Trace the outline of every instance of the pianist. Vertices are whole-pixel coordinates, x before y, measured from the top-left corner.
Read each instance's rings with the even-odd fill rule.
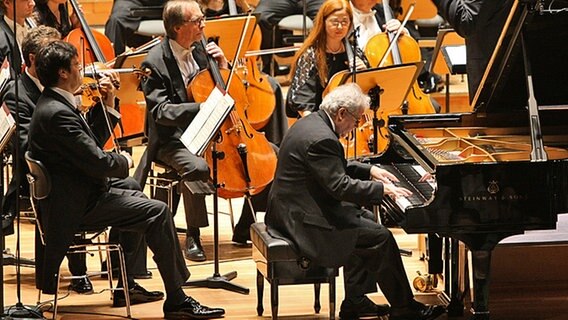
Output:
[[[270,194],[266,219],[266,224],[277,230],[296,244],[303,255],[316,264],[329,267],[344,267],[345,297],[340,309],[340,319],[357,319],[361,317],[390,315],[390,320],[434,319],[445,311],[440,306],[426,306],[414,300],[395,239],[387,228],[375,222],[371,212],[358,206],[366,204],[379,204],[384,194],[393,197],[403,197],[411,195],[409,190],[393,185],[397,180],[393,175],[378,167],[355,162],[347,162],[338,137],[349,132],[357,125],[369,103],[369,99],[356,84],[347,84],[337,88],[324,98],[319,111],[301,119],[290,128],[281,145],[276,174]],[[378,284],[391,306],[377,305],[364,295],[377,291]]]

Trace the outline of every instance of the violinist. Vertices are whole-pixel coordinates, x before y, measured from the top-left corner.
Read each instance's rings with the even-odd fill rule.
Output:
[[[184,181],[208,180],[210,175],[209,167],[205,159],[191,153],[182,143],[179,138],[198,112],[200,107],[192,98],[187,96],[186,89],[192,78],[207,66],[207,54],[211,55],[221,68],[227,68],[228,64],[223,52],[215,43],[208,43],[205,48],[200,44],[205,24],[205,18],[198,3],[193,0],[173,0],[166,3],[163,13],[163,18],[166,36],[161,43],[150,50],[141,67],[151,69],[150,74],[142,83],[147,105],[148,146],[134,175],[141,185],[145,183],[152,161],[157,161],[165,164],[174,169]],[[208,225],[205,195],[193,195],[185,184],[180,182],[184,203],[187,227],[186,242],[183,251],[185,258],[194,261],[205,261],[206,257],[201,244],[199,228]]]
[[[26,177],[27,169],[23,156],[28,147],[28,138],[30,121],[43,88],[37,76],[35,62],[35,56],[41,47],[61,38],[60,33],[52,27],[40,26],[30,30],[22,42],[22,51],[25,58],[26,68],[19,82],[18,110],[15,107],[16,99],[14,82],[10,82],[3,97],[6,104],[15,118],[17,113],[20,121],[19,132],[19,155],[21,167],[14,170],[20,175],[20,194],[28,195],[29,188]],[[142,239],[134,234],[134,238],[130,233],[121,233],[111,229],[111,238],[118,242],[118,237],[124,237],[128,242],[125,250],[134,257],[136,267],[131,271],[136,276],[146,273],[146,249]],[[86,114],[86,119],[94,133],[102,141],[106,140],[109,136],[104,117],[101,111],[102,107],[98,105]],[[16,181],[15,175],[10,182],[2,207],[3,212],[11,217],[15,217]],[[111,82],[111,76],[103,76],[100,83],[103,100],[108,106],[113,106],[115,102],[114,88]],[[74,254],[69,256],[69,269],[74,276],[86,275],[86,267],[84,256]],[[93,292],[92,285],[88,277],[71,279],[70,289],[82,294]],[[133,190],[140,190],[140,186],[132,177],[124,179],[111,179],[110,183],[113,188]],[[15,154],[14,147],[11,153]]]
[[[21,49],[22,41],[28,30],[25,21],[28,18],[32,15],[35,3],[33,0],[2,0],[0,3],[0,10],[3,14],[0,17],[0,65],[7,57],[10,64],[12,79],[17,74],[21,73],[22,60]],[[14,21],[17,23],[16,30],[14,32]],[[14,7],[16,7],[16,16],[14,16]]]
[[[291,84],[287,95],[286,110],[289,117],[304,116],[319,109],[323,92],[329,80],[336,73],[348,69],[352,61],[347,55],[346,39],[352,27],[352,10],[347,0],[329,0],[324,3],[315,18],[314,28],[296,55],[295,62],[292,66],[291,75],[292,75]],[[358,49],[356,63],[356,69],[362,69],[366,68],[365,60],[362,54]]]
[[[34,19],[37,25],[44,25],[56,28],[61,34],[63,39],[67,35],[72,29],[81,27],[80,22],[75,12],[70,15],[68,9],[67,0],[37,0],[34,16]]]

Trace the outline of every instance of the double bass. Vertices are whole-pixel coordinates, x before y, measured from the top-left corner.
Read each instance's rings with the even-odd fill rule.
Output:
[[[208,55],[208,70],[203,70],[194,77],[188,87],[188,96],[192,96],[196,102],[204,102],[216,86],[228,92],[235,101],[235,106],[221,126],[219,138],[215,141],[217,151],[223,153],[224,157],[218,160],[218,179],[220,183],[219,196],[227,199],[259,194],[273,179],[276,168],[276,156],[275,152],[264,135],[255,130],[246,119],[245,112],[249,106],[246,90],[238,76],[226,69],[219,69],[214,59]],[[204,156],[211,168],[213,163],[213,155],[209,152]],[[202,39],[201,43],[205,48],[206,42]]]

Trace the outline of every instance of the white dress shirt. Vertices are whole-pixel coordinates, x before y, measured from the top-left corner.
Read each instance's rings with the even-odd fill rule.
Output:
[[[190,49],[185,49],[174,40],[169,38],[169,44],[173,54],[180,69],[184,83],[184,84],[188,85],[191,80],[199,71],[199,67],[192,54],[193,48],[192,46]]]
[[[381,29],[375,16],[375,10],[365,13],[359,10],[352,5],[351,4],[353,12],[353,23],[355,30],[358,30],[358,35],[357,39],[359,48],[364,49],[369,39],[373,36],[383,31]]]

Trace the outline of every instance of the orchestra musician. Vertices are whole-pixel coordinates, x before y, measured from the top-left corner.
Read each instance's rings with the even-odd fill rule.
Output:
[[[227,68],[228,64],[223,52],[214,42],[208,43],[205,48],[199,43],[203,36],[205,18],[196,0],[171,0],[164,5],[163,20],[167,35],[160,44],[151,49],[141,67],[151,70],[150,74],[142,83],[147,105],[148,146],[136,170],[135,177],[143,187],[152,162],[157,161],[165,164],[172,168],[182,177],[181,192],[183,196],[187,227],[184,255],[190,261],[205,261],[206,257],[201,244],[199,228],[208,225],[207,213],[204,195],[192,194],[184,181],[208,180],[210,176],[209,168],[205,159],[191,153],[179,139],[199,110],[200,105],[187,96],[186,89],[192,78],[201,70],[205,69],[207,64],[207,54],[213,56],[221,68]]]
[[[387,228],[375,222],[373,213],[359,206],[380,203],[384,195],[394,197],[411,195],[409,190],[395,186],[396,177],[379,167],[345,159],[343,148],[338,139],[353,129],[369,105],[370,99],[353,83],[337,87],[324,97],[319,110],[297,121],[288,131],[280,149],[276,174],[269,197],[268,209],[265,220],[267,225],[293,241],[303,256],[316,265],[328,267],[344,267],[345,298],[341,305],[339,316],[343,319],[355,319],[390,315],[390,320],[406,320],[435,319],[445,311],[442,306],[426,306],[414,300],[395,238]],[[377,291],[378,284],[391,306],[377,305],[365,295]]]
[[[468,79],[468,84],[470,103],[475,95],[505,22],[513,1],[509,0],[501,1],[474,0],[470,1],[440,0],[433,0],[437,7],[440,15],[446,19],[459,35],[465,38],[467,57],[467,63],[466,68]]]
[[[15,74],[21,74],[22,59],[21,50],[21,44],[28,29],[24,20],[32,15],[35,3],[34,0],[2,0],[0,3],[0,12],[4,13],[0,17],[0,65],[7,57],[10,64],[12,79]],[[14,20],[17,24],[16,31],[14,31]],[[14,7],[16,7],[16,17],[14,17]]]
[[[44,25],[52,27],[58,30],[64,39],[67,35],[72,29],[81,27],[80,22],[75,11],[70,16],[68,8],[67,0],[37,0],[35,9],[34,18],[37,25]]]
[[[133,8],[142,8],[150,6],[162,6],[167,0],[114,0],[111,13],[105,25],[105,34],[114,46],[115,55],[117,56],[125,51],[126,46],[137,47],[151,40],[149,37],[136,34],[142,18],[131,16],[129,11]]]
[[[109,189],[107,177],[125,178],[134,162],[128,153],[104,152],[98,145],[94,135],[76,107],[74,94],[82,83],[81,68],[76,48],[71,44],[61,41],[54,41],[41,48],[36,57],[36,70],[41,83],[45,88],[40,96],[30,124],[29,147],[32,157],[41,161],[51,176],[52,186],[48,199],[38,201],[46,223],[45,233],[46,241],[44,260],[40,264],[43,268],[36,273],[38,286],[46,293],[54,293],[59,266],[75,232],[80,228],[96,228],[111,226],[120,230],[144,234],[152,251],[166,290],[167,298],[163,305],[164,317],[169,318],[215,318],[224,315],[224,309],[204,307],[183,292],[182,286],[190,275],[181,253],[171,214],[166,204],[160,201],[145,198],[140,191]],[[149,293],[128,276],[130,302],[139,303],[159,300],[164,295],[160,292]],[[113,305],[117,306],[126,303],[123,291],[114,291]],[[126,255],[127,272],[133,260]]]
[[[306,7],[306,15],[313,20],[325,0],[260,0],[254,12],[261,14],[259,23],[262,33],[262,40],[261,49],[269,49],[273,48],[274,29],[282,19],[288,16],[296,14],[303,14],[304,3]],[[271,69],[272,55],[268,54],[262,56],[263,64],[263,72],[269,74]],[[280,36],[276,36],[277,44],[276,42],[275,47],[281,47]],[[279,70],[278,66],[275,66],[274,70]]]
[[[20,190],[20,195],[29,195],[29,187],[26,177],[28,171],[24,158],[24,154],[28,147],[28,138],[30,121],[43,87],[37,77],[35,65],[35,56],[41,47],[55,40],[60,40],[61,35],[56,29],[45,26],[39,26],[29,31],[22,44],[22,50],[26,67],[18,84],[18,99],[15,94],[15,82],[11,81],[8,85],[5,93],[2,98],[14,117],[19,116],[19,125],[18,129],[19,143],[18,153],[20,167],[13,170],[19,174]],[[135,266],[131,271],[135,278],[148,278],[146,264],[146,247],[143,239],[136,234],[126,233],[111,230],[110,237],[111,241],[117,242],[121,236],[130,244],[125,249],[135,248],[134,252],[126,252],[134,257]],[[100,148],[110,135],[104,116],[101,101],[85,114],[85,118],[98,139]],[[119,101],[115,97],[115,89],[111,82],[117,81],[117,74],[110,73],[108,74],[101,74],[100,89],[102,100],[109,111],[111,122],[119,121],[114,110]],[[13,218],[15,214],[17,181],[15,176],[13,176],[8,187],[2,206],[3,212]],[[85,256],[80,254],[73,254],[68,257],[70,271],[74,276],[86,275],[86,265]],[[91,282],[88,277],[71,279],[70,289],[79,293],[89,293],[93,291]],[[110,185],[114,188],[133,190],[141,190],[140,185],[131,177],[124,179],[110,179]],[[13,141],[12,154],[17,154]],[[18,107],[16,111],[16,100],[18,100]]]
[[[346,43],[345,39],[348,35],[352,27],[352,10],[347,0],[329,0],[324,2],[314,21],[314,28],[296,55],[295,61],[292,65],[291,74],[291,84],[287,94],[286,111],[289,117],[304,116],[312,112],[317,111],[322,99],[322,94],[329,80],[336,73],[348,69],[352,61],[347,54]],[[366,68],[362,51],[358,50],[357,69],[362,69]]]
[[[382,4],[378,4],[376,0],[351,0],[350,3],[353,10],[353,24],[357,41],[357,45],[363,50],[369,39],[375,35],[384,31],[395,32],[400,28],[401,22],[394,18],[388,21],[385,21],[384,8]],[[409,33],[405,27],[402,32],[403,35],[408,35]],[[387,10],[391,10],[391,8],[386,8]]]

